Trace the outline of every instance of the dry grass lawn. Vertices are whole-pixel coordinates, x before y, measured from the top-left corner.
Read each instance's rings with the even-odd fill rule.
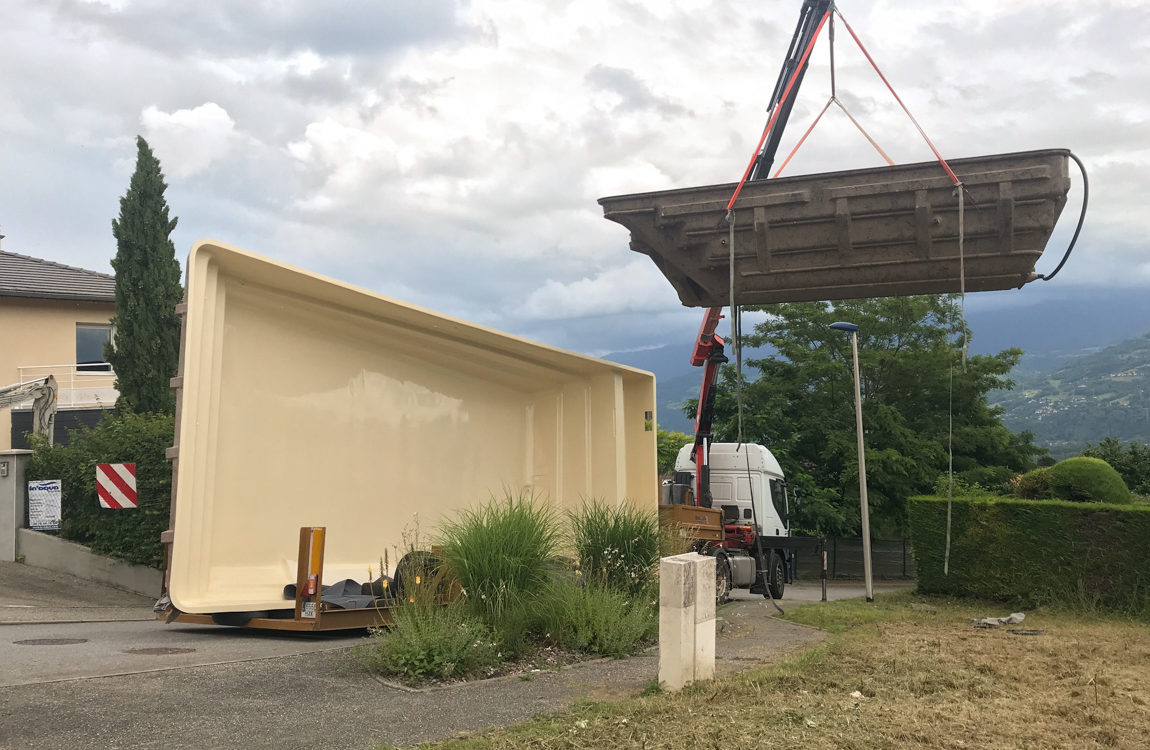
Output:
[[[1008,614],[1001,607],[948,602],[895,594],[869,606],[860,601],[814,604],[794,609],[787,619],[821,626],[835,633],[826,641],[782,663],[694,687],[675,695],[657,694],[612,704],[586,704],[569,713],[442,745],[457,750],[468,748],[859,748],[1150,748],[1150,628],[1144,623],[1066,613],[1033,613],[1021,627],[1043,630],[1040,636],[1012,635],[1004,630],[974,630],[972,617]]]

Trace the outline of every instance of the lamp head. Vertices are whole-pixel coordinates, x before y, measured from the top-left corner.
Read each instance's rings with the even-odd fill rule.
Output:
[[[847,322],[836,322],[829,325],[830,329],[846,332],[856,332],[859,330],[859,326],[855,324]]]

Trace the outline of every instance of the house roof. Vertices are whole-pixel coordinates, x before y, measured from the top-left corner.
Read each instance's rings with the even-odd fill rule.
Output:
[[[0,297],[14,297],[109,302],[114,301],[115,278],[110,275],[10,252],[0,251]]]

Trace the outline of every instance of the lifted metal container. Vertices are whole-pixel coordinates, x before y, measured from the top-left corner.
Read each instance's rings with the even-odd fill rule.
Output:
[[[200,241],[189,258],[179,375],[172,381],[177,393],[171,528],[161,536],[165,546],[164,592],[174,609],[161,608],[160,618],[298,630],[362,627],[389,621],[386,607],[332,610],[315,590],[320,581],[366,581],[398,562],[408,543],[405,533],[418,530],[422,547],[430,542],[444,517],[506,493],[528,493],[561,509],[578,507],[586,498],[656,510],[658,500],[653,374],[548,346],[422,309],[215,242]],[[294,599],[284,591],[295,583]]]
[[[959,292],[960,286],[958,197],[953,184],[937,162],[923,163],[746,182],[735,208],[735,294],[738,305]],[[966,292],[1017,288],[1037,278],[1034,270],[1065,203],[1069,188],[1068,151],[1059,149],[960,159],[948,162],[965,187],[963,260]],[[632,250],[650,256],[688,307],[724,306],[730,303],[727,204],[737,185],[730,184],[601,198],[605,217],[630,229]]]

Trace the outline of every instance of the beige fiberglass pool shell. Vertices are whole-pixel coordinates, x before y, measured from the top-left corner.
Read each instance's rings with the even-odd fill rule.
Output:
[[[958,199],[953,184],[938,162],[932,162],[747,182],[735,206],[735,299],[739,305],[956,292],[960,290]],[[955,160],[948,162],[965,187],[963,260],[966,292],[1018,288],[1036,278],[1034,265],[1043,252],[1066,200],[1069,184],[1067,150],[1045,150]],[[630,229],[632,250],[648,255],[675,288],[684,306],[724,306],[730,303],[730,252],[726,206],[736,187],[732,184],[601,198],[605,217]]]
[[[386,550],[393,565],[416,521],[425,544],[444,517],[508,491],[528,491],[562,509],[579,505],[585,498],[657,508],[656,441],[651,418],[655,405],[655,382],[649,373],[546,346],[425,310],[211,241],[201,241],[190,254],[176,447],[173,451],[176,480],[168,589],[173,605],[184,613],[238,612],[287,608],[282,588],[296,581],[301,526],[327,527],[322,580],[367,580],[369,566],[377,573]]]

